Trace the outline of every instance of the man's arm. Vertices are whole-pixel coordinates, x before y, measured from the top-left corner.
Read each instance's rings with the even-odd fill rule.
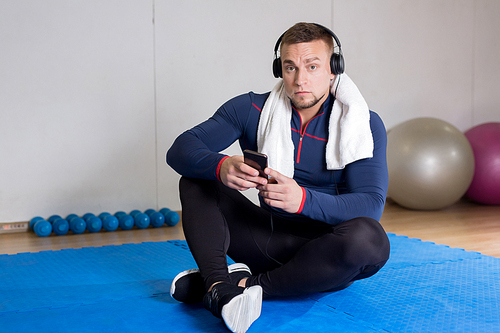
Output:
[[[187,177],[220,180],[229,187],[242,190],[257,186],[255,182],[263,182],[260,178],[254,176],[255,170],[243,163],[243,156],[236,156],[230,157],[219,153],[237,140],[243,135],[252,105],[251,94],[245,94],[232,99],[219,108],[215,114],[206,121],[183,133],[176,139],[167,153],[167,163],[180,174]]]

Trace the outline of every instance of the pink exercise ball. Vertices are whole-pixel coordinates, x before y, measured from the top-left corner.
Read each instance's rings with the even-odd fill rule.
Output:
[[[467,197],[476,202],[489,205],[500,205],[500,122],[492,122],[476,126],[467,131],[465,134],[471,145],[473,150],[475,161],[475,170],[472,182],[466,193]]]

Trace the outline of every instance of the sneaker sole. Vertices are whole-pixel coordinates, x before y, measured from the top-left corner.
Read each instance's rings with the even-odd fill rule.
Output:
[[[249,273],[250,275],[251,273],[251,272],[248,266],[242,263],[236,263],[228,266],[228,272],[230,273],[244,271]]]
[[[177,281],[184,277],[188,275],[195,274],[200,274],[199,269],[190,269],[179,273],[173,280],[171,284],[170,292],[170,296],[174,299],[181,302],[192,303],[197,303],[202,301],[205,293],[204,285],[203,281],[200,276],[199,278],[195,279],[196,283],[188,286],[189,289],[200,290],[199,295],[197,295],[193,298],[189,299],[179,299],[175,297],[176,285]],[[247,272],[251,275],[250,269],[247,265],[240,263],[236,263],[228,266],[228,271],[230,274],[234,272]]]
[[[260,317],[262,305],[262,290],[261,286],[251,286],[253,287],[246,288],[242,294],[235,297],[227,304],[222,309],[222,317],[228,329],[236,333],[242,333],[246,332],[253,322]]]

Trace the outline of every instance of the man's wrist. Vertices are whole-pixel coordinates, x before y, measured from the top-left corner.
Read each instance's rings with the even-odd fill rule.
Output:
[[[229,159],[229,156],[226,156],[222,158],[219,162],[216,169],[216,176],[218,180],[222,182],[222,179],[220,177],[220,170],[223,163],[228,157]]]
[[[302,211],[303,210],[306,198],[306,191],[304,187],[300,186],[300,187],[302,191],[302,197],[301,202],[299,208],[295,214],[300,214]]]

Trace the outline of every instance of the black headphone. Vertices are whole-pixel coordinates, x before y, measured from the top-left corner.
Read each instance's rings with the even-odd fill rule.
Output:
[[[329,29],[319,24],[313,23],[315,25],[323,29],[332,36],[336,43],[339,49],[339,53],[333,53],[330,60],[330,65],[332,74],[336,75],[344,73],[345,66],[340,41],[334,33]],[[286,32],[281,35],[277,41],[274,49],[273,72],[275,78],[282,78],[282,70],[281,57],[278,57],[277,53],[283,37]]]

